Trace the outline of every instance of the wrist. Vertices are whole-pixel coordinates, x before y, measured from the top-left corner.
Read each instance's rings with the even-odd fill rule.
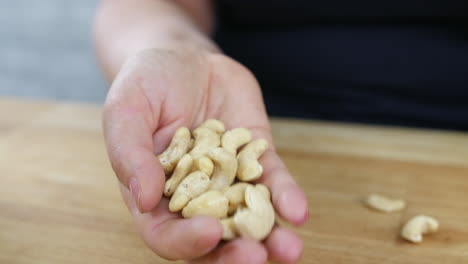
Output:
[[[110,47],[106,53],[100,55],[108,55],[107,58],[102,58],[101,62],[108,81],[112,81],[125,63],[130,59],[137,56],[141,53],[149,50],[165,52],[184,53],[198,54],[203,55],[222,54],[221,49],[210,39],[201,33],[196,32],[190,33],[178,33],[175,31],[163,34],[157,33],[150,37],[137,37],[132,40],[132,36],[130,35],[117,41]]]

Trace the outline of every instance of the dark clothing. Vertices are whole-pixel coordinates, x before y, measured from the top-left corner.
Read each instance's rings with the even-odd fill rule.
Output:
[[[271,115],[412,126],[433,127],[468,130],[468,29],[464,24],[468,18],[468,12],[463,0],[415,1],[369,1],[365,0],[351,1],[287,1],[273,0],[267,1],[221,0],[218,8],[219,26],[215,39],[225,52],[241,62],[254,72],[262,87],[268,111]]]

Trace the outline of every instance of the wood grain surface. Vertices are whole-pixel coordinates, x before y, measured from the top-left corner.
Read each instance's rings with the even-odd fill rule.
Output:
[[[276,147],[291,171],[305,191],[309,200],[311,216],[309,223],[296,230],[304,240],[303,263],[468,263],[468,134],[464,133],[304,121],[276,119],[272,121]],[[4,98],[0,102],[0,263],[170,263],[160,259],[147,249],[135,231],[129,214],[121,201],[115,178],[107,160],[100,128],[100,106],[28,101]],[[413,245],[398,238],[399,231],[404,221],[417,214],[427,214],[439,219],[441,226],[440,232],[426,237],[422,245]],[[376,213],[362,206],[361,199],[372,191],[405,199],[409,207],[401,212],[389,214]]]

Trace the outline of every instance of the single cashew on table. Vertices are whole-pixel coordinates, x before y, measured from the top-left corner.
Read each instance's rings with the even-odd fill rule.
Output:
[[[177,129],[168,148],[158,156],[167,178],[164,190],[164,196],[171,197],[168,209],[172,212],[180,212],[184,218],[188,218],[199,215],[211,216],[219,219],[223,227],[223,240],[229,240],[239,237],[251,238],[259,241],[265,239],[272,229],[275,222],[275,212],[272,204],[269,190],[265,185],[252,183],[263,175],[263,168],[258,160],[268,147],[268,142],[262,138],[253,140],[251,131],[245,128],[236,128],[226,131],[223,123],[219,120],[211,119],[205,121],[197,128],[192,131],[185,127]]]
[[[401,231],[401,236],[405,239],[411,242],[416,243],[421,243],[423,240],[423,234],[427,234],[436,232],[439,228],[439,224],[437,220],[429,216],[422,215],[418,215],[410,219],[403,227]]]
[[[365,203],[368,207],[378,211],[388,213],[402,210],[406,207],[406,203],[404,200],[391,198],[378,194],[369,194],[364,201]]]

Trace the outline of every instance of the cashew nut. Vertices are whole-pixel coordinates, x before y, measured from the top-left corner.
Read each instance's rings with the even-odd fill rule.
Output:
[[[234,213],[240,205],[244,203],[244,196],[245,190],[247,186],[251,185],[252,184],[241,182],[239,182],[235,184],[228,187],[223,190],[224,192],[225,197],[229,200],[229,207],[228,214],[230,215]]]
[[[193,148],[195,140],[192,138],[191,138],[189,142],[189,148],[187,149],[191,150]]]
[[[234,216],[233,219],[237,232],[242,236],[260,241],[264,239],[271,231],[275,222],[275,213],[270,200],[266,199],[264,190],[260,190],[266,186],[260,187],[256,186],[262,186],[260,183],[255,186],[247,186],[245,190],[245,202],[248,208],[238,210]]]
[[[196,171],[186,176],[178,186],[175,191],[169,203],[169,210],[172,212],[176,212],[185,207],[190,200],[197,197],[206,191],[210,185],[210,180],[208,176],[204,173],[199,171]]]
[[[166,175],[170,174],[174,169],[177,163],[182,157],[182,156],[188,152],[190,144],[191,137],[189,129],[185,127],[180,127],[182,128],[177,129],[174,135],[168,148],[162,153],[158,157]]]
[[[213,172],[214,166],[213,162],[207,157],[206,156],[202,156],[196,160],[195,161],[193,165],[193,170],[195,171],[197,170],[202,171],[208,175],[209,176],[211,176]]]
[[[189,152],[195,160],[201,157],[206,155],[211,149],[216,148],[220,146],[220,137],[214,130],[204,127],[199,127],[193,131],[193,135],[195,139],[193,149]]]
[[[238,179],[242,181],[252,181],[260,178],[263,172],[263,166],[258,162],[258,158],[264,153],[268,146],[268,142],[263,139],[258,139],[251,142],[244,147],[240,152],[237,157],[239,165],[239,168],[237,174]]]
[[[179,161],[170,179],[166,181],[165,186],[164,194],[168,197],[172,195],[181,181],[185,178],[190,171],[190,170],[192,166],[193,160],[190,154],[185,154]]]
[[[252,136],[250,130],[249,130],[245,128],[235,128],[226,132],[225,132],[221,139],[221,146],[228,151],[234,154],[238,153],[237,152],[237,149],[243,145],[246,144],[252,140]]]
[[[261,184],[256,184],[258,185],[255,185],[256,190],[261,193],[264,197],[266,199],[269,201],[270,201],[270,194],[269,190],[265,185]]]
[[[183,217],[188,218],[198,215],[202,215],[211,216],[217,218],[223,218],[227,216],[228,206],[228,199],[219,191],[215,190],[211,190],[202,194],[196,198],[192,200],[183,208],[182,213]]]
[[[213,130],[209,128],[205,127],[199,127],[193,131],[194,139],[195,137],[194,145],[190,153],[194,159],[194,170],[199,170],[205,172],[209,176],[211,176],[214,166],[212,161],[206,157],[207,153],[211,150],[220,146],[220,136]]]
[[[225,128],[224,124],[220,121],[215,119],[209,119],[205,121],[199,126],[199,128],[204,127],[204,128],[208,128],[214,131],[218,134],[221,134],[225,132]]]
[[[377,194],[369,194],[371,195],[367,196],[364,202],[370,208],[379,211],[388,213],[390,212],[399,211],[405,208],[406,204],[404,200],[398,199],[394,199],[390,198]]]
[[[222,148],[217,148],[208,152],[208,156],[215,164],[213,172],[211,179],[211,185],[209,189],[220,190],[231,185],[235,178],[238,166],[237,161],[235,155],[229,152]]]
[[[223,189],[224,194],[229,201],[229,208],[228,213],[229,215],[233,214],[236,210],[245,206],[245,198],[244,200],[245,194],[245,190],[248,186],[252,186],[252,184],[243,182],[238,182],[228,187]],[[259,185],[256,185],[256,189],[268,200],[270,199],[270,195],[269,191],[267,187],[261,184],[257,184]]]
[[[225,240],[231,240],[235,238],[237,234],[237,231],[235,226],[234,221],[232,217],[229,218],[221,219],[221,223],[223,228],[223,234],[222,239]]]
[[[423,234],[433,233],[437,231],[439,227],[438,221],[430,216],[418,215],[409,220],[403,227],[401,232],[401,236],[405,239],[411,242],[415,243],[419,243],[423,241]]]

